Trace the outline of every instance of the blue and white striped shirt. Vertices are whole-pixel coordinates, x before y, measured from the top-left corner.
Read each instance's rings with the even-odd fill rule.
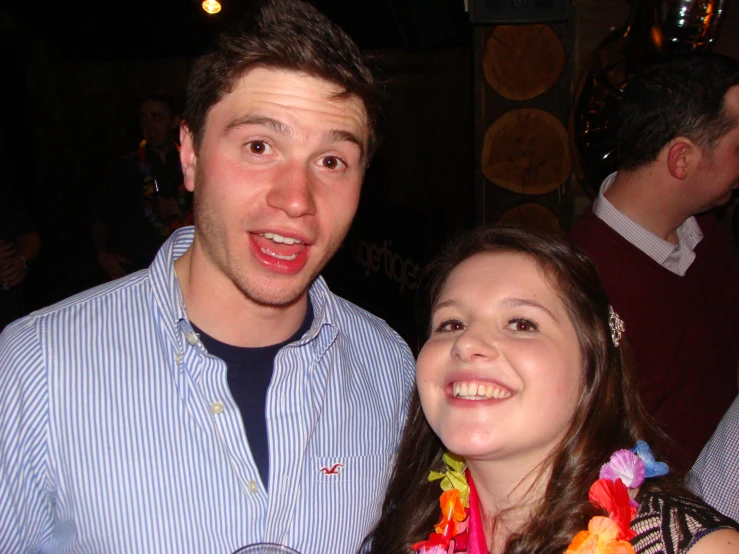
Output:
[[[377,519],[405,417],[415,366],[409,347],[382,321],[330,292],[321,278],[309,290],[315,314],[311,328],[300,340],[283,348],[277,355],[266,407],[270,460],[269,495],[265,491],[249,449],[240,413],[227,387],[225,362],[206,353],[188,321],[172,262],[192,244],[193,230],[187,227],[172,235],[149,269],[86,292],[17,321],[0,336],[0,552],[121,553],[231,553],[241,546],[261,541],[283,543],[305,554],[337,554],[354,552]]]

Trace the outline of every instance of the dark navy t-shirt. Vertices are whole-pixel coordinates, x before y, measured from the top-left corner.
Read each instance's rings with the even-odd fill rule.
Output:
[[[305,318],[300,328],[291,338],[279,344],[255,348],[233,346],[219,341],[206,334],[193,324],[193,327],[209,354],[224,360],[227,366],[227,380],[230,391],[240,411],[246,432],[248,444],[266,490],[268,486],[269,470],[269,445],[265,411],[267,390],[271,381],[275,356],[280,349],[288,344],[299,340],[310,327],[313,319],[313,310],[309,299]]]

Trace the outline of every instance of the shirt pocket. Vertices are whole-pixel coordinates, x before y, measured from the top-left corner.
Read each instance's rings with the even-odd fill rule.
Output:
[[[395,455],[392,451],[365,455],[341,456],[314,456],[307,458],[304,468],[306,472],[308,494],[303,497],[303,502],[310,502],[310,506],[303,506],[310,527],[317,536],[341,536],[343,543],[353,545],[350,550],[354,552],[364,538],[371,530],[379,517],[388,482],[395,460]]]
[[[311,483],[318,484],[328,487],[340,487],[345,483],[368,482],[379,483],[388,481],[395,459],[395,452],[386,452],[363,455],[337,456],[309,456],[305,465],[306,476]]]

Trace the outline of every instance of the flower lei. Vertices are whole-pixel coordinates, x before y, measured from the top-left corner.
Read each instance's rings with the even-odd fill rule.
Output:
[[[467,551],[469,537],[468,526],[470,488],[465,475],[466,466],[464,459],[449,452],[444,452],[443,459],[448,469],[442,473],[431,471],[428,480],[430,481],[441,480],[440,485],[443,491],[440,499],[441,513],[441,519],[435,527],[435,532],[431,533],[428,540],[415,543],[411,546],[411,550],[419,550],[421,554],[441,554]]]
[[[638,505],[632,497],[645,478],[651,478],[667,474],[669,470],[665,463],[656,461],[648,444],[640,439],[632,450],[617,450],[611,457],[610,461],[601,467],[599,478],[589,489],[589,499],[591,503],[607,512],[609,517],[597,516],[591,518],[587,529],[576,533],[565,554],[634,554],[634,549],[628,541],[636,535],[629,526],[636,513]]]
[[[589,499],[592,504],[606,511],[608,516],[594,516],[590,521],[587,529],[577,533],[564,554],[635,554],[633,547],[628,541],[636,535],[629,527],[639,505],[632,498],[645,479],[665,475],[669,470],[665,463],[656,461],[650,448],[646,442],[639,440],[634,448],[616,451],[601,468],[598,479],[589,489]],[[442,494],[440,498],[441,518],[428,539],[411,545],[411,549],[422,554],[442,554],[467,553],[470,545],[470,486],[465,476],[466,465],[463,459],[447,452],[443,457],[448,469],[443,473],[431,471],[429,481],[441,479]]]

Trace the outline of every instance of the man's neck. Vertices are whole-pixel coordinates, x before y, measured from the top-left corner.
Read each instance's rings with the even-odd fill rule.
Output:
[[[157,154],[163,163],[165,163],[167,157],[170,152],[174,151],[175,147],[173,142],[166,142],[165,144],[159,147],[149,147],[150,151]]]
[[[194,251],[197,247],[194,242],[184,255],[175,261],[175,270],[182,292],[189,319],[210,336],[219,341],[230,345],[242,347],[262,347],[281,343],[293,336],[303,323],[307,309],[307,292],[293,304],[275,307],[258,304],[248,297],[229,279],[225,275],[206,270],[202,252]]]
[[[675,183],[668,182],[655,171],[648,166],[634,171],[619,171],[613,183],[603,195],[616,209],[638,225],[665,240],[677,245],[677,230],[692,214],[688,213],[681,204],[681,193],[674,187]]]

